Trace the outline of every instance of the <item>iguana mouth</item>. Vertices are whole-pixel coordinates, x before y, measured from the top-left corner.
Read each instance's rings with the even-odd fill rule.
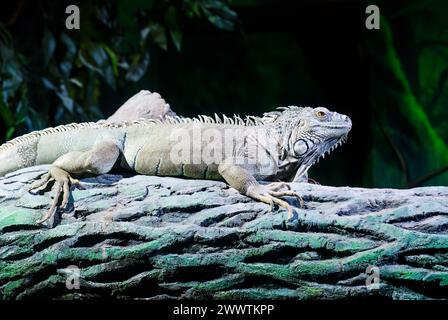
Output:
[[[324,125],[320,125],[323,127],[333,129],[342,129],[351,128],[351,126],[345,124],[341,125],[337,125],[331,124],[332,125],[325,124]]]

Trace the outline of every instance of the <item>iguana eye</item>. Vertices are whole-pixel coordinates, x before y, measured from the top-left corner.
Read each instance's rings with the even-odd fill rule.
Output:
[[[316,112],[317,117],[322,118],[326,116],[326,113],[323,111],[320,110]]]

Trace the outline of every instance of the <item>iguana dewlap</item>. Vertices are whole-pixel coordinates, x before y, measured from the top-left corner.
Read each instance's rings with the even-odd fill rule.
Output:
[[[243,194],[271,205],[276,204],[287,209],[290,217],[292,213],[290,205],[279,197],[294,196],[301,200],[298,194],[291,190],[286,182],[274,182],[263,186],[256,181],[302,181],[306,178],[307,170],[320,158],[343,142],[351,128],[351,121],[347,116],[321,108],[303,108],[292,106],[267,113],[262,117],[248,117],[244,120],[237,116],[230,118],[200,116],[196,118],[168,117],[164,120],[140,120],[131,122],[113,123],[104,122],[71,124],[34,132],[21,136],[0,146],[0,176],[21,168],[42,164],[52,164],[49,170],[30,190],[39,191],[45,190],[49,183],[55,183],[56,195],[50,209],[39,222],[45,221],[55,213],[58,207],[63,208],[67,205],[71,186],[80,183],[71,175],[88,174],[103,174],[108,172],[116,165],[139,174],[204,179],[222,179]]]

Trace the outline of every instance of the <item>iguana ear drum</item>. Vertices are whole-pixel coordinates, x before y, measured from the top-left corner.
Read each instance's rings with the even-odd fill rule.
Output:
[[[307,143],[304,139],[299,139],[299,140],[295,142],[294,147],[293,145],[294,154],[298,156],[302,156],[303,155],[308,151],[309,147]]]

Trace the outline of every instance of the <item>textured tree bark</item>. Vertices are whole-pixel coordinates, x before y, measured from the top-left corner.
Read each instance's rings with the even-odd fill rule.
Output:
[[[268,205],[251,200],[221,182],[144,176],[106,175],[81,180],[86,190],[74,190],[68,211],[56,216],[53,229],[34,223],[49,206],[50,192],[38,196],[27,193],[27,186],[44,172],[45,166],[18,171],[0,179],[0,299],[60,299],[83,298],[164,299],[168,298],[221,299],[269,298],[274,299],[336,299],[359,298],[417,299],[448,297],[448,187],[430,187],[405,190],[330,187],[307,184],[293,184],[294,189],[304,196],[306,207],[296,210],[293,221],[286,221],[287,212],[276,208],[271,212]],[[79,271],[79,289],[75,280]],[[298,205],[292,197],[288,202]]]

